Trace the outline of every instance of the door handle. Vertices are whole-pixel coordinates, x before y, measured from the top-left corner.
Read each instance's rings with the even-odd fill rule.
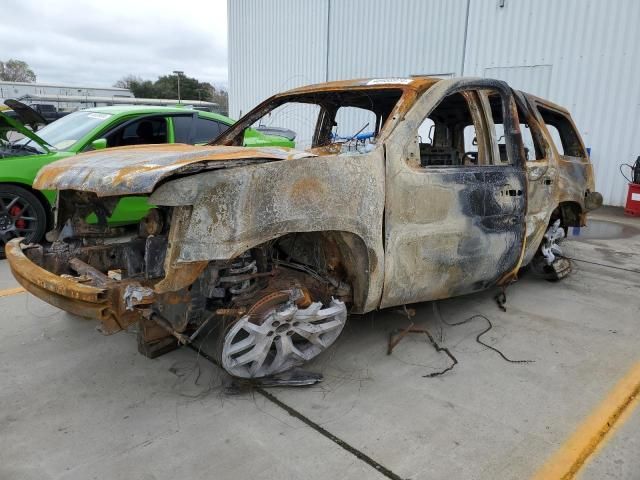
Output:
[[[505,186],[508,188],[504,188],[500,190],[501,197],[502,196],[508,196],[512,197],[521,196],[523,195],[523,190],[521,189],[515,189],[509,186]]]

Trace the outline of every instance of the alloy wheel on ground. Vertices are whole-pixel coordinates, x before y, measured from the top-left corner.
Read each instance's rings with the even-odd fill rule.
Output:
[[[281,303],[259,312],[247,314],[234,323],[226,333],[223,342],[221,356],[222,365],[228,373],[237,377],[248,378],[264,377],[280,373],[311,360],[327,349],[339,336],[346,322],[347,312],[345,304],[340,300],[332,299],[326,307],[320,302],[313,302],[304,309],[291,299],[282,299]]]

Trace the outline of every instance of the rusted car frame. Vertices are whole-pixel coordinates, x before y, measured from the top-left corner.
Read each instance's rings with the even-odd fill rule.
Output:
[[[591,165],[568,112],[542,99],[514,90],[497,79],[360,79],[305,87],[274,96],[251,111],[210,146],[145,146],[90,153],[43,168],[35,182],[36,188],[60,190],[50,248],[10,242],[6,251],[15,276],[30,292],[70,312],[100,319],[107,334],[138,322],[139,350],[151,357],[192,339],[205,328],[218,329],[221,362],[231,375],[257,377],[277,373],[315,357],[335,341],[346,321],[347,312],[364,313],[381,308],[460,295],[512,282],[521,266],[537,263],[545,273],[560,277],[568,273],[555,243],[564,227],[585,224],[586,212],[599,206]],[[292,103],[318,112],[307,150],[242,148],[243,132],[255,122]],[[155,207],[131,234],[108,226],[107,219],[121,197],[144,194]],[[364,127],[342,137],[336,131],[351,118],[339,116],[345,107],[369,115],[370,134],[359,136]],[[549,131],[550,124],[559,130],[564,149],[561,155]],[[531,145],[523,144],[522,130],[530,131]],[[86,223],[88,214],[97,216],[97,224]],[[425,121],[433,125],[424,134]]]

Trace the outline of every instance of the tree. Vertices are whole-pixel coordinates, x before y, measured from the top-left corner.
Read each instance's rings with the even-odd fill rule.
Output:
[[[137,98],[153,98],[178,99],[178,79],[176,74],[161,76],[154,82],[130,74],[117,81],[114,85],[116,87],[129,89]],[[182,75],[180,78],[180,98],[185,103],[195,100],[214,102],[218,104],[220,112],[226,113],[228,109],[228,93],[224,90],[217,89],[208,82],[201,82],[194,78]]]
[[[36,81],[36,75],[26,62],[14,59],[10,59],[5,62],[0,61],[0,80],[4,81],[23,82],[31,83]]]
[[[228,92],[223,89],[217,89],[211,85],[212,93],[211,100],[219,105],[219,111],[224,114],[228,114]]]
[[[211,101],[211,84],[201,82],[194,78],[183,75],[180,76],[180,98],[183,100],[196,100]],[[177,75],[166,75],[158,78],[154,85],[158,94],[165,98],[178,98],[178,93],[177,89],[178,81]]]
[[[143,82],[143,78],[130,74],[129,74],[116,82],[113,86],[117,88],[131,89],[133,85],[138,84]]]
[[[136,98],[163,98],[156,94],[156,90],[153,83],[149,80],[144,80],[140,77],[133,75],[127,75],[115,83],[113,87],[121,88],[125,88],[131,91]]]

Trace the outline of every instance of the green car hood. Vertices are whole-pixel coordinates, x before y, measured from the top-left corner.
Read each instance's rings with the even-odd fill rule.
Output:
[[[93,192],[101,197],[106,196],[138,195],[151,193],[159,182],[173,175],[194,173],[198,171],[233,167],[282,160],[290,160],[315,156],[314,154],[285,147],[196,146],[181,144],[162,144],[112,148],[85,153],[46,165],[39,172],[33,184],[34,188],[41,190],[75,190]]]
[[[27,137],[38,144],[48,152],[50,152],[49,147],[50,145],[31,130],[24,126],[24,124],[18,120],[12,118],[0,110],[0,139],[8,142],[8,132],[15,131]]]

